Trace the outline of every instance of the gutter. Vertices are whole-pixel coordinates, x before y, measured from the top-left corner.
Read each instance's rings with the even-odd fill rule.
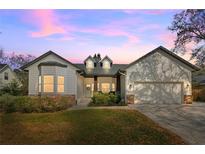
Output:
[[[122,72],[119,71],[120,74],[126,76],[126,74]]]

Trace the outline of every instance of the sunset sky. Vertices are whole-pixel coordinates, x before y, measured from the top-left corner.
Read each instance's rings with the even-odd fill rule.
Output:
[[[161,45],[169,49],[173,48],[173,41],[175,37],[167,28],[171,24],[174,14],[182,10],[0,10],[0,45],[6,53],[12,53],[10,52],[33,54],[31,55],[38,56],[50,50],[53,51],[74,63],[83,61],[88,55],[92,55],[95,53],[99,53],[103,56],[108,55],[116,63],[129,63],[157,47]]]

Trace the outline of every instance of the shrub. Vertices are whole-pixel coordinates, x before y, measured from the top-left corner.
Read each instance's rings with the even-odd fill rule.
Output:
[[[75,98],[73,97],[68,96],[64,96],[46,97],[48,96],[42,97],[38,97],[20,96],[12,96],[7,94],[5,95],[0,96],[0,110],[8,113],[11,112],[20,112],[24,113],[39,112],[53,112],[63,110],[68,108],[74,105],[75,103]]]
[[[4,86],[1,90],[1,95],[5,94],[9,94],[15,96],[22,94],[21,93],[21,87],[18,81],[16,80],[12,80],[11,82]]]
[[[12,112],[16,112],[16,110],[15,97],[13,96],[11,96],[7,94],[5,95],[0,97],[1,110],[2,110],[8,113]]]
[[[35,106],[35,102],[31,97],[23,96],[18,96],[17,98],[16,96],[16,101],[17,111],[24,113],[28,113],[35,112],[38,110],[38,106]]]
[[[93,98],[92,96],[90,106],[100,106],[115,105],[121,105],[123,104],[119,102],[121,102],[121,98],[119,94],[109,93],[110,94],[106,93],[102,93],[98,92],[99,93],[94,93]]]

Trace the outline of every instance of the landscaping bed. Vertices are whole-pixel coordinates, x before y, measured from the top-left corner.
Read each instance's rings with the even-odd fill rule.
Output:
[[[178,136],[168,130],[161,127],[145,116],[135,110],[131,110],[103,109],[89,109],[85,110],[77,110],[65,111],[50,113],[24,113],[26,114],[18,113],[0,113],[0,144],[184,144],[184,141]]]
[[[30,96],[14,96],[6,94],[7,95],[4,95],[0,96],[0,111],[8,113],[15,112],[29,113],[34,112],[53,112],[67,109],[67,108],[71,107],[76,103],[75,101],[75,97],[73,96]]]
[[[113,92],[108,93],[96,92],[98,93],[94,93],[94,94],[91,98],[91,103],[90,101],[89,106],[125,106],[127,105],[123,99],[122,101],[120,94],[112,93]]]

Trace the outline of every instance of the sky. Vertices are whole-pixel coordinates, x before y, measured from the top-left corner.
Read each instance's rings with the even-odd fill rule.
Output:
[[[51,50],[63,57],[74,63],[80,63],[89,55],[93,55],[96,53],[100,53],[102,57],[107,55],[112,59],[114,63],[129,63],[133,61],[161,45],[169,49],[173,48],[175,36],[176,35],[168,30],[168,26],[170,26],[175,14],[182,10],[0,10],[0,45],[6,53],[31,54],[37,57],[46,52]],[[182,57],[187,59],[187,54]]]

